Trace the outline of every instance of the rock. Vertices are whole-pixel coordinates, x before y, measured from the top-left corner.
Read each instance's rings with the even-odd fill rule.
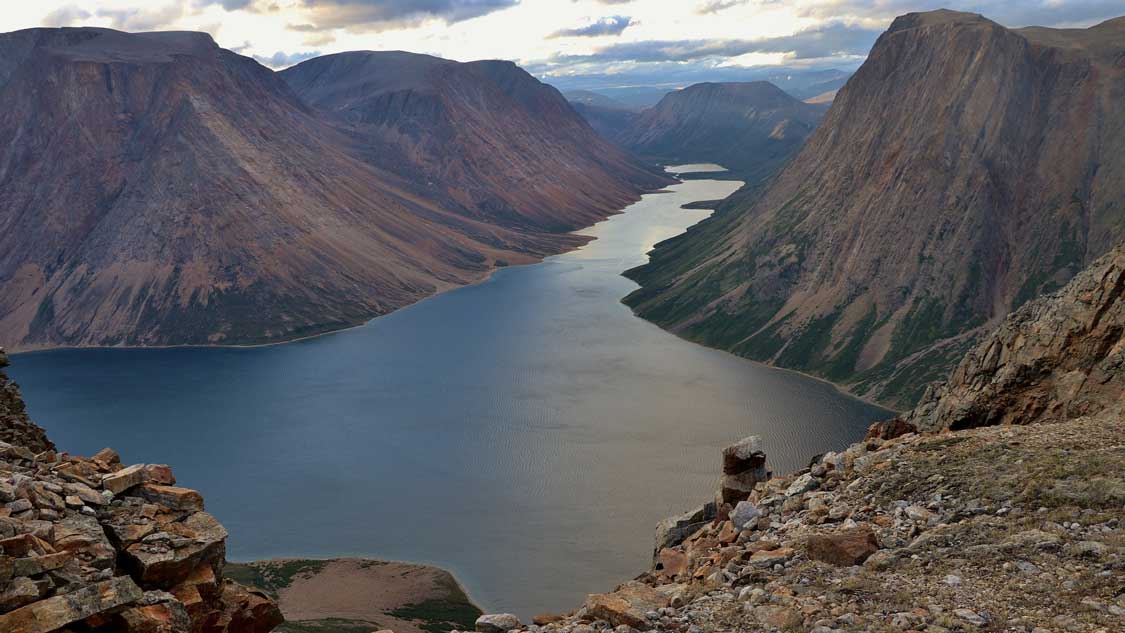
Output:
[[[716,507],[714,503],[708,503],[684,514],[662,520],[657,526],[656,530],[654,555],[664,549],[673,547],[681,543],[689,536],[693,534],[716,516]]]
[[[555,623],[565,621],[567,617],[553,614],[540,614],[535,616],[534,615],[532,622],[538,626],[544,626]]]
[[[132,579],[126,576],[121,576],[87,586],[66,594],[48,598],[32,603],[0,616],[0,630],[22,633],[49,633],[99,613],[140,601],[143,597],[143,592]]]
[[[520,629],[522,624],[518,617],[512,614],[506,613],[498,614],[486,614],[479,616],[475,623],[475,630],[480,633],[506,633],[512,630]]]
[[[818,484],[817,480],[811,474],[807,473],[796,478],[786,490],[785,494],[790,497],[802,494],[816,488]]]
[[[761,568],[771,568],[775,565],[780,564],[784,564],[795,552],[789,548],[778,548],[778,549],[759,551],[752,554],[749,561],[751,565]]]
[[[614,592],[607,594],[591,594],[587,599],[585,607],[587,615],[592,618],[605,620],[613,626],[627,625],[639,629],[649,628],[646,614],[650,611],[658,610],[668,605],[669,598],[662,593],[646,585],[634,581],[621,586]]]
[[[165,529],[185,539],[184,543],[163,545],[140,542],[129,545],[125,548],[124,561],[133,575],[146,585],[164,589],[171,588],[201,565],[215,567],[221,564],[225,551],[226,530],[210,515],[204,512],[196,512],[181,522],[168,524]]]
[[[730,515],[730,520],[736,528],[740,530],[751,529],[756,526],[757,520],[762,514],[760,510],[753,504],[747,501],[739,501]]]
[[[688,559],[686,554],[677,550],[669,548],[665,548],[658,554],[657,561],[655,568],[666,576],[673,578],[687,572]]]
[[[745,499],[753,491],[755,484],[769,479],[769,472],[765,467],[766,456],[762,448],[761,437],[751,436],[723,449],[722,456],[723,462],[722,469],[723,473],[718,498],[722,503],[734,504]]]
[[[946,575],[943,581],[946,585],[953,586],[961,586],[961,577],[951,574],[948,575]]]
[[[954,610],[954,615],[968,623],[979,627],[987,623],[987,620],[976,612],[970,609],[964,608],[959,608]]]
[[[910,505],[903,510],[907,517],[914,521],[928,522],[934,517],[933,513],[924,507],[916,505]]]
[[[144,464],[136,464],[113,473],[106,475],[102,478],[102,486],[115,494],[120,494],[144,482]]]
[[[198,512],[204,509],[203,499],[197,491],[185,488],[146,483],[135,489],[132,493],[151,502],[181,511]]]
[[[807,556],[812,559],[839,566],[860,565],[879,549],[879,544],[874,532],[869,528],[861,527],[831,533],[817,534],[808,537],[806,544]]]

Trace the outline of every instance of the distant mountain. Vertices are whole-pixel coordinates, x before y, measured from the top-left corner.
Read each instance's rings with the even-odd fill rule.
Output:
[[[599,135],[608,140],[614,140],[634,123],[640,116],[640,110],[598,93],[587,91],[572,91],[564,94],[573,107]]]
[[[744,83],[703,83],[670,93],[654,107],[646,111],[614,140],[640,155],[663,161],[719,163],[755,182],[774,172],[797,152],[824,115],[824,108],[801,102],[768,82]]]
[[[350,52],[316,58],[282,71],[280,75],[305,102],[331,116],[355,140],[359,155],[370,163],[414,181],[428,183],[427,195],[474,218],[532,230],[567,231],[591,224],[636,199],[637,190],[664,185],[668,180],[596,134],[557,90],[542,83],[512,63],[500,61],[461,63],[429,56],[400,52]]]
[[[768,186],[729,204],[687,234],[658,245],[650,263],[630,273],[643,287],[625,299],[639,314],[696,341],[743,355],[827,377],[886,403],[905,407],[919,399],[926,381],[943,376],[985,329],[1031,298],[1058,287],[1125,236],[1125,71],[1125,17],[1087,29],[1007,29],[978,15],[937,11],[899,17],[878,41],[864,65],[839,92],[825,120],[800,153]]]
[[[302,101],[281,77],[250,59],[220,48],[203,33],[127,33],[95,28],[30,29],[0,36],[0,256],[0,343],[14,350],[65,345],[149,345],[271,342],[353,325],[444,289],[484,278],[495,266],[528,262],[582,243],[584,238],[551,232],[594,222],[663,180],[601,142],[557,94],[505,64],[481,63],[459,83],[464,110],[495,108],[496,100],[479,101],[479,91],[505,94],[511,109],[474,120],[473,125],[504,120],[508,127],[480,131],[480,142],[494,134],[495,157],[472,154],[498,175],[487,179],[461,162],[465,135],[420,116],[397,130],[401,137],[380,147],[367,137],[358,138]],[[401,94],[372,116],[400,121],[420,95]],[[414,150],[406,170],[371,157],[401,157]],[[415,69],[407,65],[387,73],[416,84]],[[524,139],[524,151],[515,153],[505,134]],[[529,108],[543,113],[539,124],[525,116]],[[445,144],[453,158],[433,148]]]

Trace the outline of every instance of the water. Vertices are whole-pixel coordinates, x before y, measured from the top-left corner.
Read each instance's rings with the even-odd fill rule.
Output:
[[[689,180],[665,194],[653,194],[587,232],[599,238],[584,248],[535,265],[500,270],[486,283],[445,293],[352,330],[286,345],[246,349],[82,350],[34,353],[15,356],[11,374],[22,384],[32,414],[63,450],[88,455],[111,445],[127,460],[171,463],[182,485],[201,490],[209,508],[228,528],[230,558],[362,556],[433,563],[453,571],[483,608],[522,614],[568,611],[590,592],[608,590],[648,567],[654,523],[709,499],[718,478],[720,447],[749,434],[761,434],[775,471],[796,470],[812,455],[854,442],[883,411],[840,394],[827,384],[687,343],[632,315],[618,300],[636,287],[618,273],[643,262],[652,244],[683,231],[710,212],[679,209],[684,202],[725,198],[739,183]]]

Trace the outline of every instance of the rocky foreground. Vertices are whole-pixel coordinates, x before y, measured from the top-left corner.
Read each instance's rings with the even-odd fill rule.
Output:
[[[57,452],[40,428],[28,421],[17,389],[0,370],[0,579],[0,630],[4,633],[49,633],[54,631],[136,633],[266,633],[281,622],[281,613],[270,598],[223,578],[226,531],[205,509],[198,492],[178,486],[169,466],[149,464],[123,465],[118,454],[109,448],[88,459]],[[0,349],[0,369],[8,364]]]
[[[867,439],[840,452],[816,457],[804,471],[771,478],[761,440],[751,437],[723,450],[722,479],[714,501],[658,526],[652,569],[608,594],[590,595],[584,606],[568,616],[540,616],[529,627],[507,614],[484,615],[474,628],[485,633],[517,629],[540,633],[588,633],[600,629],[700,632],[707,631],[919,631],[1104,632],[1125,630],[1125,349],[1125,249],[1118,247],[1091,265],[1059,292],[1037,299],[1011,315],[967,355],[948,380],[931,386],[918,409],[871,427]]]

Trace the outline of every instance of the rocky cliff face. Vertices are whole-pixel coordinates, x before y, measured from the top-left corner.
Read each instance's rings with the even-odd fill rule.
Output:
[[[26,447],[36,453],[55,449],[54,445],[47,437],[43,429],[31,422],[26,412],[26,408],[18,387],[3,370],[10,365],[4,349],[0,347],[0,442]]]
[[[1008,317],[965,356],[946,381],[931,386],[917,407],[883,428],[899,433],[909,431],[935,431],[1001,424],[1024,424],[1065,421],[1094,414],[1125,402],[1125,245],[1102,257],[1057,292],[1028,303]]]
[[[571,230],[594,223],[636,199],[639,190],[661,186],[671,181],[598,136],[553,87],[546,86],[511,62],[483,61],[464,63],[404,52],[351,52],[314,58],[281,72],[281,76],[303,100],[334,118],[356,143],[359,155],[378,167],[399,173],[410,181],[428,183],[427,194],[468,216],[505,225],[553,231]]]
[[[1125,111],[1117,105],[1125,94],[1125,18],[1083,30],[1007,29],[977,15],[939,11],[901,16],[877,42],[866,62],[837,96],[825,120],[797,157],[771,183],[722,208],[711,221],[657,247],[650,264],[630,273],[643,287],[626,300],[639,314],[696,341],[746,356],[821,375],[889,405],[907,408],[917,401],[925,384],[944,375],[982,333],[1032,297],[1057,288],[1125,236]]]
[[[282,621],[279,609],[268,597],[223,578],[226,531],[204,508],[202,499],[196,491],[175,486],[176,480],[168,466],[139,464],[124,468],[117,453],[107,448],[90,459],[55,452],[41,429],[26,419],[17,389],[0,372],[3,402],[0,406],[0,552],[0,630],[9,633],[50,633],[56,631],[87,631],[91,633],[267,633]]]
[[[641,155],[668,162],[710,162],[719,163],[755,182],[774,172],[797,152],[820,122],[825,109],[794,98],[769,82],[760,81],[745,83],[709,83],[697,84],[668,94],[654,107],[647,110],[616,138],[617,142]]]
[[[615,151],[602,161],[552,163],[543,159],[526,168],[505,151],[486,158],[499,176],[488,181],[461,176],[467,166],[447,158],[463,149],[442,131],[421,125],[399,131],[411,141],[357,139],[299,99],[284,80],[254,61],[220,48],[203,33],[124,33],[103,29],[30,29],[0,36],[0,226],[0,343],[14,350],[65,345],[141,345],[255,343],[289,339],[356,324],[447,288],[479,280],[499,265],[527,263],[584,243],[584,238],[552,232],[598,220],[637,197],[643,185],[664,182]],[[486,64],[457,84],[468,93],[483,83],[512,102],[535,98],[522,83],[506,83]],[[409,167],[433,159],[435,170],[394,170],[370,156],[387,155]],[[479,144],[507,130],[482,129]],[[404,147],[428,150],[401,162]],[[510,135],[531,134],[522,118]],[[536,148],[567,159],[562,147]],[[616,168],[633,171],[634,179],[610,174]],[[479,107],[466,93],[463,108]],[[525,191],[546,191],[538,199]]]

